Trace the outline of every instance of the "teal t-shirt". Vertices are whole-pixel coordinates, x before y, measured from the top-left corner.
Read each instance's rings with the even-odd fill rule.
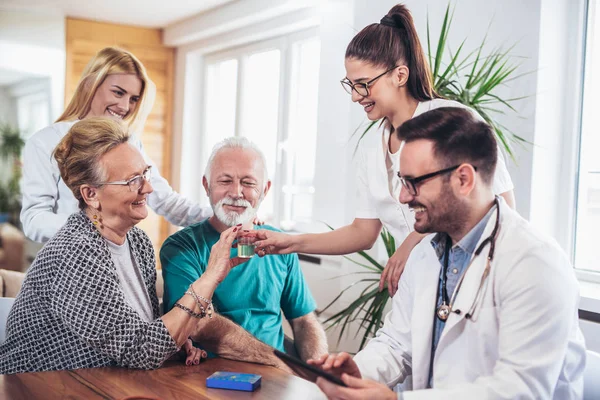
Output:
[[[261,258],[256,255],[247,262],[233,268],[223,282],[216,289],[213,296],[213,303],[218,313],[232,320],[264,343],[283,351],[283,342],[284,336],[281,310],[288,320],[301,317],[315,310],[316,304],[299,266],[297,254],[269,255]],[[212,246],[220,239],[220,235],[207,220],[183,229],[169,237],[164,243],[160,252],[164,282],[164,310],[169,311],[177,300],[183,296],[188,287],[204,273]],[[264,225],[260,229],[276,230],[275,228]],[[237,254],[237,249],[232,247],[232,257]]]

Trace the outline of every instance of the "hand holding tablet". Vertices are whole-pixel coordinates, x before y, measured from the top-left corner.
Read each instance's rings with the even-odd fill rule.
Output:
[[[318,358],[306,361],[309,364],[315,366],[327,372],[336,376],[340,376],[345,373],[356,378],[362,378],[358,365],[354,362],[353,358],[350,354],[343,352],[335,354],[325,354]]]
[[[311,360],[312,365],[305,362],[280,351],[274,349],[274,354],[284,362],[294,373],[303,378],[312,382],[316,382],[317,377],[322,377],[335,384],[346,387],[347,386],[339,377],[333,374],[348,373],[353,376],[360,378],[361,376],[355,363],[347,353],[340,353],[340,355],[325,355],[316,360]],[[341,368],[330,368],[327,362],[331,357],[336,358],[341,355],[339,362],[346,365]],[[324,370],[323,367],[325,367],[331,371]],[[347,355],[348,359],[343,355]]]

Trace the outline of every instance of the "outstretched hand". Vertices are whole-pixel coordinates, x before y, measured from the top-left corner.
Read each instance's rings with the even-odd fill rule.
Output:
[[[256,239],[255,244],[255,253],[261,257],[270,254],[287,254],[296,252],[293,241],[293,236],[285,233],[267,230],[256,230],[254,232]]]

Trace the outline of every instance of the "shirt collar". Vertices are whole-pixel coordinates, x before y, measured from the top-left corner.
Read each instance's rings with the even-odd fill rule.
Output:
[[[452,247],[454,248],[458,247],[465,252],[469,254],[474,254],[476,246],[483,233],[488,222],[497,206],[495,204],[478,223],[455,245]],[[435,251],[437,256],[441,260],[444,254],[447,233],[437,233],[431,240],[431,244]]]

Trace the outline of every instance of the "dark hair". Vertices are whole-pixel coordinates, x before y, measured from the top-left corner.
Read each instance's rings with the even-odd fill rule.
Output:
[[[367,61],[375,65],[384,67],[389,69],[402,62],[408,66],[409,74],[407,85],[410,94],[418,101],[425,101],[440,97],[434,90],[431,72],[419,40],[412,17],[408,9],[402,3],[391,8],[385,17],[394,27],[377,23],[369,25],[360,31],[351,41],[347,47],[345,57]]]
[[[396,131],[399,138],[407,143],[418,140],[429,140],[434,142],[434,154],[443,168],[463,163],[468,163],[476,167],[483,181],[487,184],[492,184],[498,157],[498,146],[492,128],[486,122],[476,119],[471,110],[455,107],[442,107],[424,113],[405,122]]]

